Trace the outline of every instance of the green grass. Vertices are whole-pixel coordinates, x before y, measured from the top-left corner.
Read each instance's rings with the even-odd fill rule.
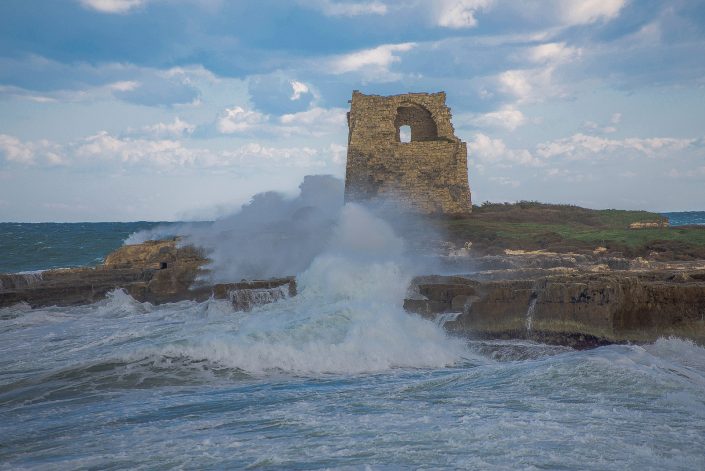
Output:
[[[473,207],[473,213],[468,218],[449,220],[436,220],[446,238],[460,246],[469,241],[473,243],[473,251],[488,253],[502,253],[505,249],[542,250],[560,252],[588,253],[599,247],[606,247],[611,254],[632,257],[638,256],[684,260],[700,258],[705,259],[705,227],[681,227],[669,228],[629,229],[630,223],[665,221],[664,216],[644,211],[604,210],[593,210],[567,205],[551,205],[534,202],[520,202],[515,204],[485,204]]]

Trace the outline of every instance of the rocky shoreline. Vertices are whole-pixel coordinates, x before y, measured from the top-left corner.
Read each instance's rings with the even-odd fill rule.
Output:
[[[465,254],[449,256],[446,265],[456,270],[466,267],[471,274],[446,276],[421,276],[414,279],[403,305],[406,311],[437,320],[441,315],[445,329],[455,334],[478,339],[524,339],[579,348],[584,348],[613,343],[649,343],[660,337],[676,336],[705,345],[705,261],[670,262],[579,254],[509,251],[504,255],[474,257]],[[180,247],[176,239],[124,246],[110,254],[102,265],[95,267],[44,271],[38,274],[0,274],[0,308],[26,302],[32,307],[77,305],[91,303],[104,298],[112,289],[123,289],[138,301],[156,304],[188,300],[229,299],[237,310],[249,310],[253,307],[297,295],[296,279],[292,277],[263,280],[246,280],[230,283],[207,283],[207,257],[194,247]]]
[[[124,246],[107,256],[104,263],[94,268],[81,268],[50,270],[29,274],[0,274],[0,308],[26,302],[30,307],[63,306],[88,304],[104,298],[114,289],[123,289],[138,301],[158,304],[188,300],[204,301],[210,298],[230,300],[237,310],[249,310],[254,306],[296,295],[296,280],[292,277],[263,280],[244,280],[232,283],[208,283],[200,279],[208,273],[204,267],[209,260],[199,251],[192,246],[180,247],[176,238]]]
[[[405,309],[429,318],[446,317],[445,328],[454,333],[477,339],[525,339],[546,343],[582,348],[614,343],[650,343],[661,337],[676,336],[705,345],[705,269],[682,268],[646,271],[560,272],[553,270],[533,270],[530,277],[525,273],[482,273],[465,276],[441,276],[419,277],[414,280],[410,295],[404,302]]]

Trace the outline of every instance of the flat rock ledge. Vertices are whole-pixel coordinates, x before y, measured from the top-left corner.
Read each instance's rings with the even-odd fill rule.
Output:
[[[138,301],[158,304],[188,300],[204,301],[210,298],[230,300],[235,309],[248,311],[255,306],[272,302],[298,294],[295,277],[288,277],[264,280],[243,280],[239,282],[210,284],[199,281],[200,275],[208,274],[204,267],[209,263],[204,254],[192,246],[180,247],[177,239],[171,239],[124,246],[109,255],[103,264],[94,268],[59,269],[27,274],[0,274],[0,308],[25,303],[34,308],[50,306],[67,306],[93,303],[106,297],[108,293],[116,289],[123,289]]]
[[[443,316],[445,328],[451,332],[475,339],[525,339],[580,348],[585,348],[614,343],[647,343],[662,337],[677,336],[705,346],[705,270],[677,269],[663,269],[654,271],[557,272],[550,270],[525,272],[508,270],[502,279],[501,272],[459,276],[423,276],[414,279],[404,306],[406,310],[433,319]]]

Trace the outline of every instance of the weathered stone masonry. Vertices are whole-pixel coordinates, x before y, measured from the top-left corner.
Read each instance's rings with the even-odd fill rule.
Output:
[[[349,133],[345,193],[345,201],[362,201],[382,198],[397,202],[407,208],[427,214],[437,214],[461,216],[471,212],[470,190],[468,180],[466,143],[454,135],[450,109],[445,105],[446,93],[414,93],[392,96],[365,95],[354,90],[348,115]],[[411,142],[405,143],[400,141],[400,126],[409,125],[411,129]]]

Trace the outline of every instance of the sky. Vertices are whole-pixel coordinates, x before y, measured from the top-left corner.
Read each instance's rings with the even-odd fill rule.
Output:
[[[294,195],[304,175],[325,173],[344,178],[347,135],[346,114],[353,89],[372,94],[446,91],[457,136],[468,143],[468,168],[473,202],[533,200],[598,208],[641,209],[657,211],[705,210],[705,3],[701,0],[355,0],[3,0],[0,4],[0,221],[42,222],[210,219],[237,209],[258,191],[275,190]]]

